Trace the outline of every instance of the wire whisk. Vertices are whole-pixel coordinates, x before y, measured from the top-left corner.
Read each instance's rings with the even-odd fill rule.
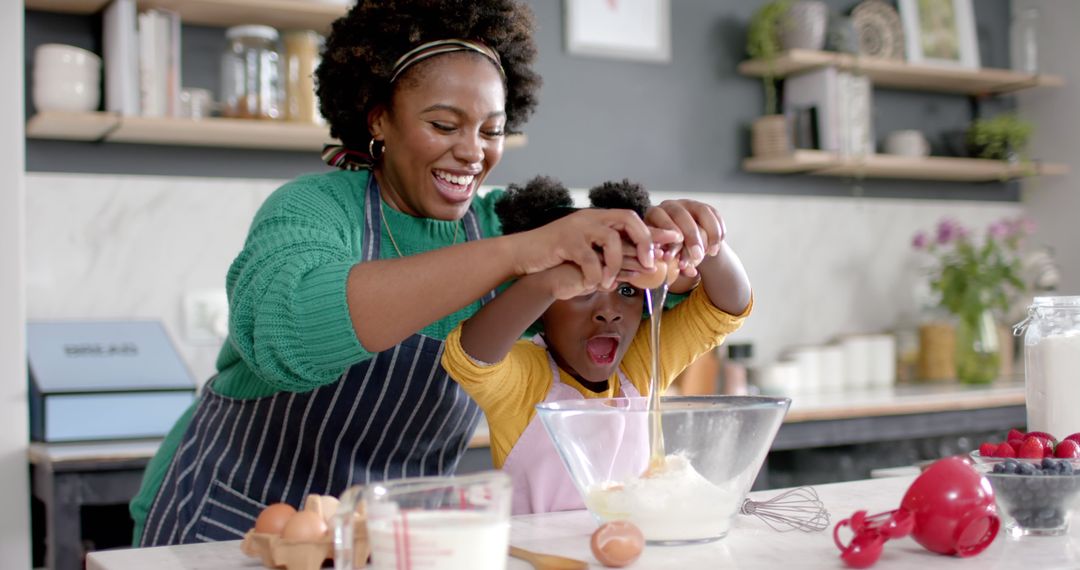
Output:
[[[796,530],[804,532],[818,532],[827,529],[830,523],[830,515],[813,487],[798,487],[782,493],[765,501],[744,500],[740,510],[740,514],[756,516],[772,529],[781,532]]]

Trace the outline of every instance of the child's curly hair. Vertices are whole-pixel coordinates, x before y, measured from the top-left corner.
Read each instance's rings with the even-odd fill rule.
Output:
[[[347,148],[365,149],[371,137],[367,122],[368,113],[379,104],[389,104],[393,90],[389,80],[396,60],[416,45],[436,40],[457,38],[479,40],[498,53],[505,73],[507,132],[518,132],[535,107],[540,78],[531,68],[537,52],[533,37],[533,17],[528,7],[515,0],[359,0],[347,15],[334,22],[324,50],[321,63],[315,73],[321,112],[330,125],[332,136],[340,139]]]
[[[576,211],[570,192],[561,182],[547,176],[536,176],[523,187],[513,184],[509,186],[506,192],[495,204],[495,211],[501,221],[503,234],[509,234],[532,230]],[[590,205],[595,208],[634,210],[642,218],[650,205],[649,195],[641,185],[625,179],[619,182],[609,181],[593,188],[589,192]]]

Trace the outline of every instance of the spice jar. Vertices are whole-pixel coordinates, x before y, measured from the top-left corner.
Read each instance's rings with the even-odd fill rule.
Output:
[[[286,32],[283,36],[285,80],[285,120],[321,124],[325,123],[318,107],[313,74],[319,64],[324,38],[318,33],[308,30]]]
[[[274,28],[260,25],[245,25],[230,28],[226,31],[227,45],[222,57],[222,114],[229,117],[264,119],[277,119],[281,117],[280,51],[277,46],[278,33]]]
[[[1025,378],[1027,414],[1027,427],[1029,431],[1044,431],[1060,439],[1080,431],[1080,413],[1076,410],[1080,399],[1080,339],[1080,296],[1062,297],[1035,297],[1026,319],[1014,327],[1014,334],[1024,334]]]

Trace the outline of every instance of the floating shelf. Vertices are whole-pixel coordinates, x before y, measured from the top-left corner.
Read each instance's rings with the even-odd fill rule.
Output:
[[[103,112],[79,113],[45,112],[33,116],[26,124],[27,138],[212,147],[223,147],[299,151],[320,151],[325,143],[333,142],[326,127],[302,123],[221,118],[192,119],[129,117]],[[504,149],[523,147],[527,141],[524,135],[510,135],[505,142]]]
[[[743,171],[758,173],[787,174],[800,173],[821,176],[906,179],[963,182],[992,182],[1034,175],[1064,175],[1070,171],[1067,165],[1035,162],[1024,164],[1009,164],[1001,161],[984,159],[941,157],[909,157],[881,154],[875,154],[861,157],[840,155],[836,153],[812,150],[799,150],[789,155],[770,157],[752,157],[743,160]]]
[[[229,26],[247,24],[262,24],[284,29],[312,29],[326,33],[334,20],[346,13],[347,8],[344,4],[325,1],[311,0],[135,0],[140,11],[154,8],[176,11],[183,23],[217,26]],[[26,9],[83,14],[95,13],[102,10],[110,0],[25,0]]]
[[[1039,87],[1059,87],[1065,84],[1064,78],[1056,75],[1019,73],[1010,70],[989,68],[973,69],[914,64],[899,60],[857,56],[844,53],[809,50],[789,50],[779,55],[773,63],[773,74],[779,78],[798,73],[824,67],[834,66],[842,70],[858,72],[869,77],[875,86],[903,89],[956,93],[973,95],[998,94]],[[765,59],[743,61],[737,68],[741,75],[759,77],[767,73],[769,66]]]

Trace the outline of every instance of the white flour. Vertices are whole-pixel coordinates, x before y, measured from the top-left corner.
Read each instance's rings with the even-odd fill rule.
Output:
[[[666,468],[660,473],[646,477],[639,477],[621,482],[607,482],[595,485],[587,492],[586,503],[590,510],[605,520],[627,520],[639,527],[648,541],[684,541],[716,539],[726,535],[741,498],[738,493],[713,484],[696,471],[684,455],[672,454],[665,458]]]
[[[1026,396],[1028,429],[1034,431],[1044,431],[1060,439],[1080,431],[1080,335],[1059,335],[1042,338],[1037,345],[1027,346],[1025,352],[1026,372]]]

